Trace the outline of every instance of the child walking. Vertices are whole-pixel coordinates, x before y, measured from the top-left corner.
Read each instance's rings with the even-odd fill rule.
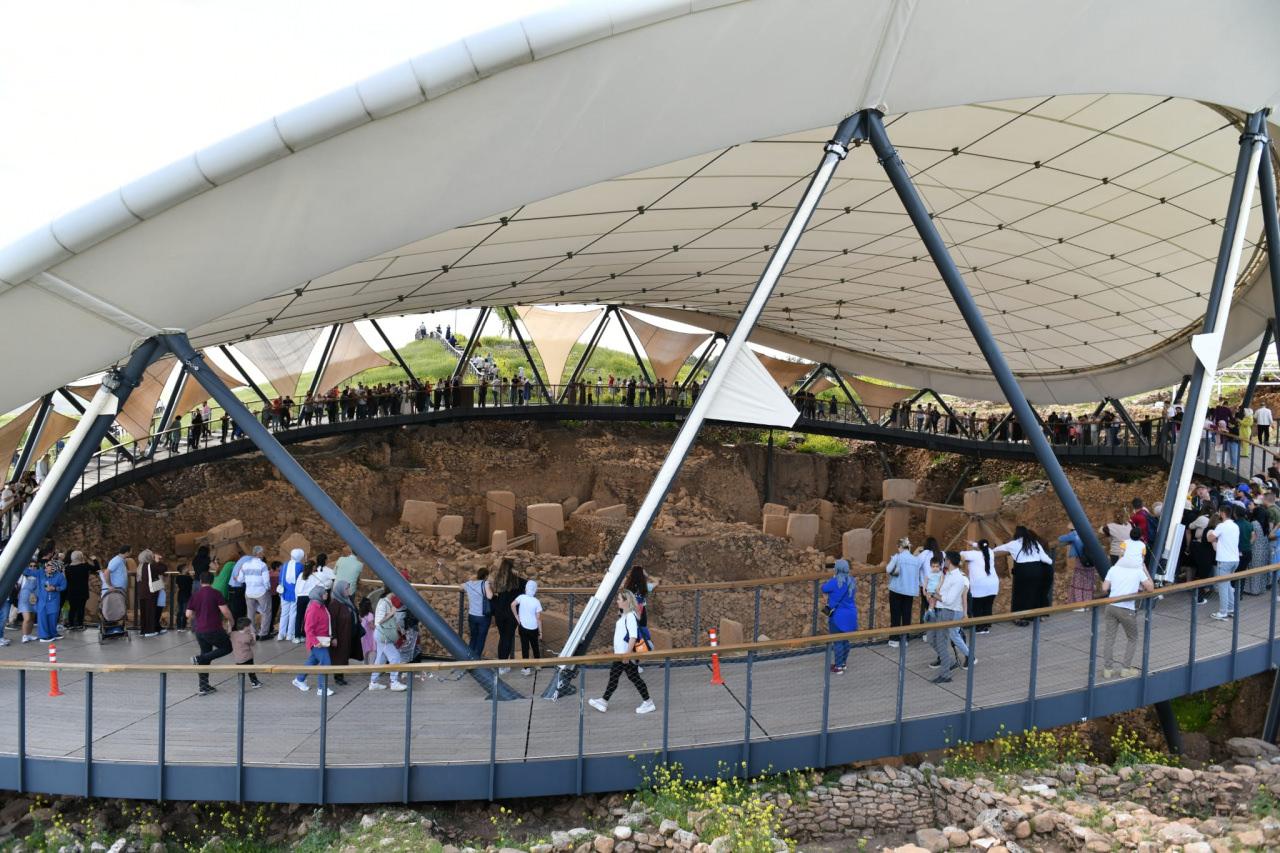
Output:
[[[236,665],[254,665],[254,650],[256,646],[257,637],[251,620],[247,617],[242,617],[236,620],[234,628],[230,635],[234,658]],[[249,676],[251,689],[257,689],[262,686],[256,674],[251,672]]]

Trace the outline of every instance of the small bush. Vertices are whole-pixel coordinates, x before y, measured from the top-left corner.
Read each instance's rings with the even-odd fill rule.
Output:
[[[1147,746],[1141,739],[1137,732],[1120,724],[1112,735],[1110,742],[1113,754],[1113,766],[1123,767],[1141,764],[1167,764],[1176,763],[1172,756]]]
[[[849,447],[838,438],[827,436],[810,434],[805,436],[803,440],[794,448],[797,452],[823,455],[828,456],[843,456],[849,453]]]
[[[780,790],[790,791],[801,784],[803,777],[800,773],[746,780],[730,773],[730,768],[722,766],[720,776],[713,779],[684,778],[682,766],[674,764],[658,764],[645,772],[645,786],[639,793],[640,799],[660,817],[675,820],[682,828],[697,832],[706,841],[723,836],[728,840],[727,848],[742,853],[771,853],[776,848],[774,839],[783,838],[781,821],[775,804],[764,799],[764,792]],[[696,827],[691,822],[691,815],[698,816]]]
[[[1025,484],[1021,476],[1014,474],[1007,479],[1001,482],[1001,492],[1003,496],[1008,497],[1021,493],[1025,489]]]
[[[1029,770],[1045,770],[1063,763],[1092,762],[1094,758],[1092,751],[1081,735],[1075,731],[1060,733],[1033,729],[1020,733],[1006,733],[1002,727],[1000,735],[990,741],[978,744],[963,742],[946,748],[942,765],[942,774],[955,777],[973,777],[979,775],[1004,775]]]

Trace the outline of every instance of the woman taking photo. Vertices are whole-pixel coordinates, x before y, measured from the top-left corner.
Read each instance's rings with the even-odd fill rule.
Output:
[[[607,712],[609,700],[617,688],[621,676],[624,672],[642,698],[642,702],[636,709],[636,714],[648,714],[656,709],[650,697],[645,683],[639,673],[635,659],[627,657],[612,662],[607,686],[601,698],[588,700],[591,706],[602,713]],[[636,612],[635,596],[628,590],[623,589],[616,598],[616,604],[619,610],[619,617],[614,625],[613,650],[616,655],[627,656],[634,654],[639,636],[639,622]]]
[[[1011,612],[1019,612],[1044,607],[1046,598],[1052,596],[1051,579],[1052,560],[1039,537],[1035,533],[1024,526],[1019,525],[1012,540],[993,549],[994,553],[1007,553],[1013,559]],[[1029,620],[1019,619],[1013,623],[1019,626],[1026,626],[1030,624]]]
[[[858,614],[856,600],[856,584],[850,573],[850,565],[846,559],[835,560],[833,576],[822,585],[821,589],[827,596],[828,631],[833,634],[851,632],[858,630]],[[850,648],[849,640],[841,640],[833,644],[834,659],[830,671],[835,674],[843,674],[846,670],[846,663]]]

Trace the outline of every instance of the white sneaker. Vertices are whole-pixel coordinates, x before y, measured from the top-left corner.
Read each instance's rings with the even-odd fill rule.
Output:
[[[296,688],[305,693],[310,692],[310,688],[305,682],[301,682],[295,679],[291,682]]]
[[[521,669],[521,674],[524,676],[530,676],[533,672],[532,668],[525,667]]]
[[[300,644],[302,643],[302,639],[295,637],[290,641],[294,644]]]
[[[384,690],[388,689],[387,686],[379,682],[371,682],[368,686],[368,691],[375,691]]]
[[[408,687],[405,683],[401,682],[395,682],[391,684],[390,689],[393,692],[402,692],[407,691]]]
[[[899,641],[895,640],[888,640],[887,646],[893,648],[899,648]]]
[[[325,690],[323,695],[333,696],[335,692],[332,688]],[[315,692],[319,696],[322,692],[318,687]]]
[[[605,700],[593,698],[589,700],[588,705],[603,713],[608,711],[608,704]]]
[[[510,667],[498,667],[498,675],[502,675],[506,674],[510,672]]]
[[[646,700],[636,708],[636,714],[645,714],[655,711],[656,707],[652,700]]]
[[[1211,614],[1211,618],[1222,621],[1230,618],[1230,614],[1222,611],[1218,611]]]
[[[29,635],[23,635],[21,641],[23,644],[36,641],[36,637]]]
[[[0,647],[8,646],[11,645],[11,641],[6,638],[0,637]]]

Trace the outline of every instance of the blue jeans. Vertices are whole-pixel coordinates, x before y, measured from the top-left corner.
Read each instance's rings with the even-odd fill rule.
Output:
[[[837,667],[845,667],[850,650],[851,645],[849,641],[838,641],[832,644],[833,650],[833,665]],[[828,629],[830,633],[843,633],[835,624],[833,619],[829,619]]]
[[[481,659],[492,617],[490,616],[477,616],[468,614],[468,620],[470,640],[469,647],[475,659]]]
[[[1240,443],[1237,441],[1228,441],[1227,445],[1227,449],[1230,460],[1230,466],[1234,469],[1239,468],[1240,454]]]
[[[1230,580],[1225,580],[1214,585],[1219,599],[1219,612],[1226,613],[1234,613],[1235,609],[1233,596],[1234,590]],[[1214,573],[1215,577],[1228,577],[1234,573],[1239,565],[1238,561],[1217,561],[1215,565]]]
[[[12,607],[12,603],[9,598],[5,598],[2,604],[0,604],[0,634],[8,625],[9,619]]]
[[[331,663],[329,648],[313,647],[310,652],[304,666],[329,666]],[[321,674],[318,678],[318,690],[322,692],[326,689],[326,676]],[[307,677],[305,673],[301,673],[295,678],[295,682],[301,684],[306,684]]]

